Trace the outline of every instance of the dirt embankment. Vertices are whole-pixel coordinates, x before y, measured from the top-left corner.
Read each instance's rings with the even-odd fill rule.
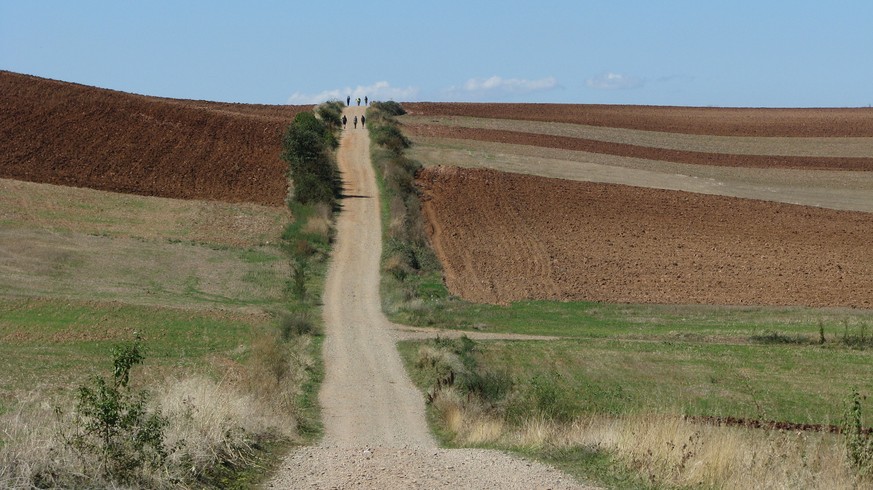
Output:
[[[412,115],[463,116],[569,123],[666,132],[708,135],[739,136],[852,137],[873,137],[873,108],[801,108],[795,109],[751,108],[726,108],[612,105],[554,104],[437,103],[403,103],[404,108]]]
[[[873,171],[873,158],[780,156],[713,153],[657,148],[579,138],[490,129],[454,127],[433,125],[406,125],[407,132],[415,136],[460,139],[526,145],[612,155],[633,158],[689,164],[754,168],[775,168],[815,170]]]
[[[617,185],[569,181],[484,170],[433,167],[422,171],[418,183],[424,194],[424,210],[433,232],[432,240],[445,269],[449,290],[471,301],[498,303],[526,299],[579,300],[632,303],[838,306],[873,308],[873,249],[869,245],[873,215],[759,201]]]
[[[282,132],[296,113],[311,108],[307,106],[267,106],[167,99],[137,95],[0,71],[0,177],[22,180],[153,196],[255,203],[274,206],[281,205],[286,195],[286,167],[279,157]]]

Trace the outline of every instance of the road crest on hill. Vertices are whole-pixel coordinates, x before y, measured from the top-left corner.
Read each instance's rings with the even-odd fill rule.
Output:
[[[324,347],[325,377],[319,396],[325,430],[324,438],[318,446],[296,449],[284,460],[278,473],[268,486],[279,488],[546,488],[581,488],[572,479],[550,467],[491,450],[467,449],[440,449],[428,431],[423,397],[408,378],[396,349],[392,324],[383,316],[379,294],[379,268],[381,252],[381,224],[378,189],[369,153],[369,134],[360,124],[355,128],[351,121],[364,115],[365,107],[352,106],[343,111],[349,122],[342,136],[337,158],[344,184],[342,210],[337,219],[337,235],[324,293],[325,343]]]

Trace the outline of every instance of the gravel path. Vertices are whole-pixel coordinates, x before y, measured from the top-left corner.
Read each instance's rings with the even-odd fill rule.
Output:
[[[495,451],[467,449],[455,450],[440,449],[428,431],[423,397],[407,377],[394,344],[396,332],[382,314],[379,296],[379,260],[381,252],[381,232],[378,192],[369,154],[369,138],[365,129],[352,127],[351,119],[364,113],[363,107],[350,107],[344,112],[350,121],[343,135],[338,157],[345,184],[346,199],[337,222],[337,239],[324,293],[326,339],[324,349],[326,376],[319,395],[326,435],[319,446],[298,449],[287,457],[275,478],[266,485],[270,488],[314,488],[323,489],[368,488],[477,488],[523,489],[544,488],[584,488],[556,469]]]

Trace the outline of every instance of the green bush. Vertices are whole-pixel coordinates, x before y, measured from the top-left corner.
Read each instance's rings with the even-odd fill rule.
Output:
[[[330,101],[319,105],[316,109],[316,113],[323,123],[327,125],[330,129],[335,130],[339,129],[341,126],[341,120],[343,107],[343,103],[339,101]]]
[[[341,186],[338,169],[331,153],[338,145],[334,131],[312,113],[304,112],[297,115],[283,136],[283,148],[281,156],[289,165],[291,175],[294,185],[294,199],[298,202],[304,204],[324,203],[333,205],[340,194]]]
[[[394,153],[399,155],[406,149],[410,147],[411,143],[409,139],[404,136],[396,124],[384,124],[375,126],[370,132],[373,142],[378,145],[385,148]]]
[[[314,335],[318,333],[315,325],[310,318],[308,313],[304,311],[290,313],[283,313],[280,319],[279,327],[283,340],[288,341],[295,337],[306,335]]]
[[[563,391],[558,380],[551,376],[537,375],[530,381],[529,398],[533,410],[548,419],[560,421],[569,421],[573,419],[575,411],[574,405],[572,399]]]
[[[383,102],[374,102],[370,105],[374,108],[388,115],[394,116],[398,116],[406,114],[405,110],[398,102],[392,101],[385,101]]]
[[[67,441],[77,451],[99,456],[104,478],[124,484],[135,483],[143,470],[160,466],[166,458],[167,453],[163,445],[164,431],[168,421],[157,411],[148,411],[149,398],[146,391],[133,391],[129,385],[130,370],[145,359],[141,342],[138,338],[132,343],[113,348],[113,378],[111,382],[102,377],[95,377],[89,385],[83,385],[78,388],[76,411],[74,417],[76,431]]]
[[[505,371],[498,371],[484,370],[480,368],[461,377],[460,384],[464,392],[476,395],[481,400],[493,405],[507,397],[513,388],[514,383],[509,373]]]
[[[873,434],[863,426],[862,405],[862,398],[857,389],[852,389],[850,396],[847,410],[844,417],[842,430],[850,463],[861,477],[873,476]]]

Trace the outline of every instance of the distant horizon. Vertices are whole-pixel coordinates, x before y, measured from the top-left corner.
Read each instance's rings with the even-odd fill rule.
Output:
[[[385,99],[401,103],[465,104],[500,104],[563,105],[619,106],[640,107],[671,107],[713,109],[771,109],[775,110],[782,109],[790,110],[839,109],[868,109],[873,108],[871,105],[861,106],[819,106],[797,107],[765,106],[704,106],[682,105],[648,104],[634,104],[555,102],[509,102],[475,101],[423,100],[405,100]],[[186,98],[170,97],[145,93],[130,92],[109,87],[104,87],[72,81],[51,78],[43,76],[0,69],[0,70],[19,75],[34,77],[61,83],[67,83],[102,90],[107,90],[132,95],[162,99],[185,101],[225,103],[230,104],[280,106],[304,106],[317,105],[317,103],[299,104],[282,103],[278,104],[242,102],[196,98]],[[345,97],[334,99],[329,99],[345,103]],[[370,100],[371,103],[377,100]]]
[[[873,65],[864,62],[873,43],[873,1],[845,0],[835,4],[806,0],[738,1],[727,4],[681,0],[621,0],[612,2],[558,0],[535,4],[519,0],[468,2],[449,0],[433,4],[378,0],[366,3],[337,0],[328,5],[267,0],[255,3],[156,0],[142,5],[99,0],[32,2],[0,0],[0,69],[50,79],[156,97],[267,105],[305,105],[347,96],[413,102],[535,103],[738,108],[863,108],[873,106]]]

